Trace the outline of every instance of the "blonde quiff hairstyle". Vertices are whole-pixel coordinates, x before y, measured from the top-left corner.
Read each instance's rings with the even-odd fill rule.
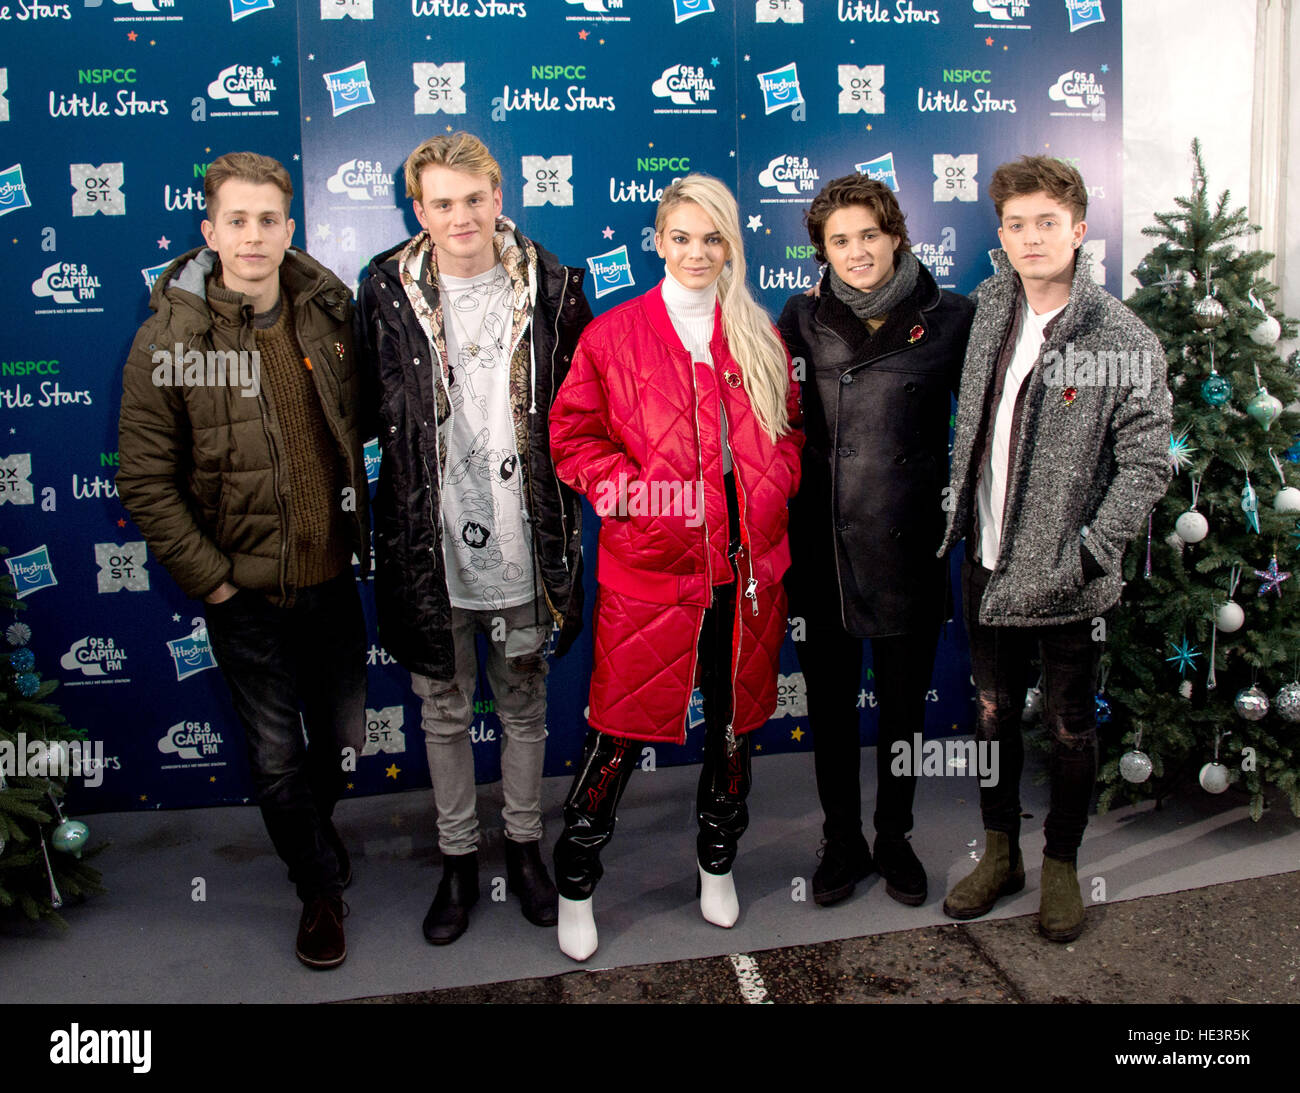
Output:
[[[695,172],[671,184],[662,194],[655,220],[656,233],[662,234],[670,211],[687,201],[696,204],[712,221],[718,233],[728,245],[730,257],[716,283],[725,338],[759,422],[773,443],[790,431],[787,398],[790,380],[785,349],[765,311],[753,299],[746,283],[746,267],[737,200],[720,180]]]
[[[406,197],[423,201],[421,178],[424,169],[431,166],[444,167],[472,175],[487,176],[496,190],[501,188],[502,172],[498,162],[479,138],[465,131],[458,131],[451,134],[432,137],[421,143],[408,157],[405,166]]]

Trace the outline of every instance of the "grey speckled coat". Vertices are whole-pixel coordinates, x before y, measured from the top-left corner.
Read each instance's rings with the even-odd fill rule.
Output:
[[[1125,542],[1144,531],[1148,515],[1169,486],[1168,448],[1172,415],[1164,352],[1157,338],[1128,308],[1093,281],[1089,255],[1079,253],[1070,295],[1025,383],[1019,441],[1010,461],[1000,555],[979,609],[984,625],[1025,626],[1052,625],[1095,617],[1114,605],[1120,597]],[[985,415],[1001,347],[1012,328],[1023,289],[1004,250],[991,251],[996,272],[975,289],[977,308],[964,363],[951,468],[950,510],[941,555],[972,531]],[[1080,354],[1125,353],[1125,360],[1149,364],[1149,386],[1113,383],[1109,356],[1103,359],[1101,384],[1063,366],[1069,349],[1076,368],[1088,358]],[[1085,544],[1102,574],[1086,577],[1080,543]]]

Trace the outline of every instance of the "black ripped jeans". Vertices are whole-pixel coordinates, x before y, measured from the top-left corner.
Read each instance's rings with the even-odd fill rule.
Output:
[[[729,873],[737,852],[738,841],[748,826],[747,797],[751,782],[749,737],[737,735],[731,748],[727,730],[732,718],[731,665],[732,630],[736,608],[736,584],[714,587],[712,604],[705,612],[698,648],[705,731],[705,748],[697,794],[697,857],[701,868],[714,875]],[[564,806],[565,827],[555,848],[556,885],[561,896],[573,900],[589,899],[603,872],[598,856],[613,834],[619,800],[641,755],[645,742],[591,730],[585,741],[581,764]]]
[[[1018,841],[1021,811],[1019,785],[1024,763],[1021,721],[1033,657],[1041,657],[1044,721],[1053,735],[1050,768],[1050,806],[1044,826],[1046,856],[1074,862],[1084,834],[1098,763],[1095,699],[1102,642],[1095,640],[1093,619],[1042,627],[985,626],[978,621],[979,606],[992,571],[968,560],[963,567],[963,612],[969,639],[977,706],[976,723],[977,740],[996,742],[997,783],[979,791],[985,829],[1007,833],[1014,844]]]

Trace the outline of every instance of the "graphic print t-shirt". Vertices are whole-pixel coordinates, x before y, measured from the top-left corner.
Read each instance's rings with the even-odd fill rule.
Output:
[[[509,365],[511,354],[511,284],[500,262],[490,271],[468,279],[439,274],[451,384],[452,422],[442,495],[446,562],[450,603],[463,609],[496,610],[531,602],[534,598],[532,549],[522,492],[522,478],[509,405]]]

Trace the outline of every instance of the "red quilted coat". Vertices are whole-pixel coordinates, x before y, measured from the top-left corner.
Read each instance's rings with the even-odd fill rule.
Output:
[[[740,576],[733,636],[733,733],[746,733],[762,725],[775,710],[779,650],[786,630],[786,600],[781,578],[789,565],[787,502],[799,485],[802,433],[796,429],[773,444],[757,420],[724,337],[720,309],[716,309],[711,349],[713,364],[693,362],[676,333],[658,287],[604,314],[586,328],[550,413],[551,447],[559,477],[588,497],[599,511],[612,500],[617,510],[603,519],[599,535],[598,584],[589,724],[600,731],[636,739],[684,742],[691,694],[696,683],[698,639],[713,586],[731,583],[719,402],[725,405],[739,502],[742,549],[737,561]],[[787,401],[792,422],[799,422],[797,387],[792,378]]]

